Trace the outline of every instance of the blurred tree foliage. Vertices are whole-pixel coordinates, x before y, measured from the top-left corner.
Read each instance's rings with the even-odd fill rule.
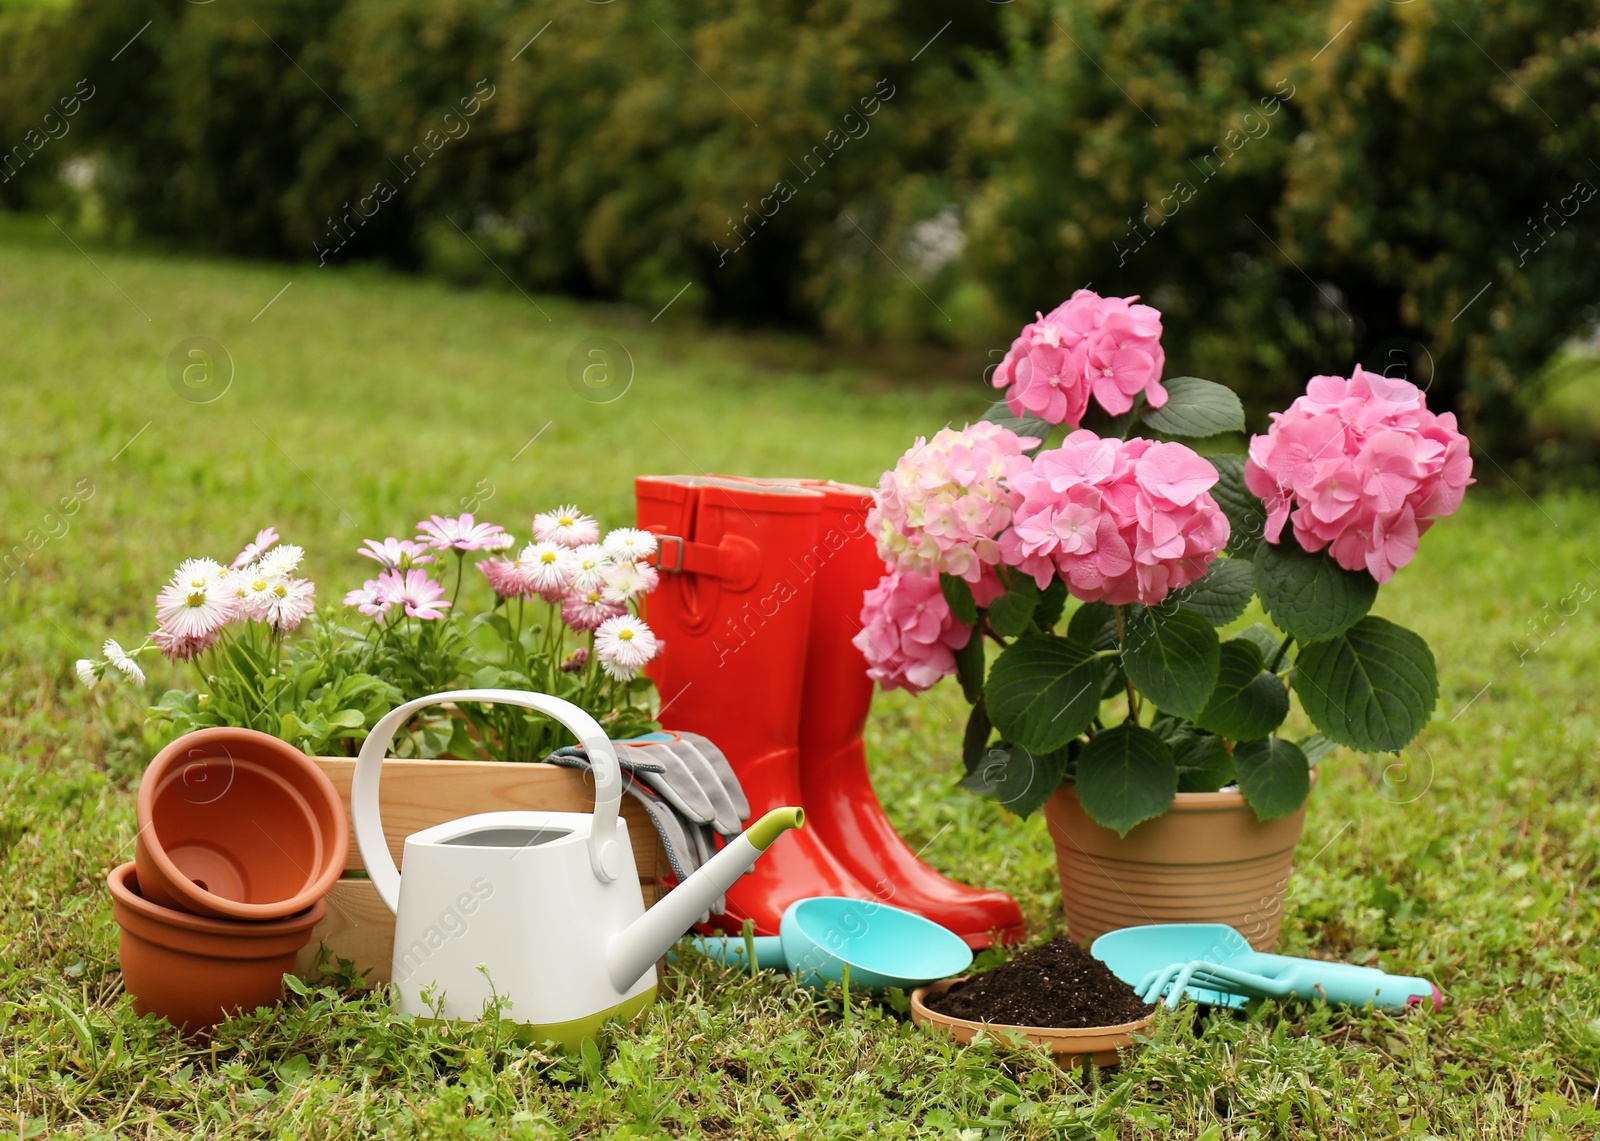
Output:
[[[1600,15],[1593,5],[1547,0],[1317,0],[1293,6],[1257,0],[1050,0],[1004,4],[886,0],[657,0],[578,4],[565,0],[263,0],[247,9],[162,0],[137,12],[84,0],[56,14],[0,9],[0,142],[30,158],[0,189],[12,208],[69,203],[58,175],[71,161],[106,225],[218,251],[339,264],[370,257],[445,274],[662,305],[671,299],[720,319],[803,322],[841,339],[939,342],[998,355],[1023,321],[1080,287],[1143,296],[1167,315],[1169,372],[1212,376],[1245,392],[1256,414],[1290,400],[1309,375],[1366,366],[1430,386],[1431,403],[1454,406],[1490,450],[1516,447],[1539,365],[1594,318],[1600,226]],[[27,132],[83,76],[97,89],[65,134],[34,152]]]

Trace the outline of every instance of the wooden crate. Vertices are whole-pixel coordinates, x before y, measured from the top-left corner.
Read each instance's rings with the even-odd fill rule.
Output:
[[[593,810],[592,777],[582,771],[541,763],[387,759],[384,765],[380,796],[385,835],[393,858],[400,864],[405,837],[423,829],[475,813],[518,809],[585,812]],[[352,831],[345,875],[327,894],[328,912],[297,961],[297,974],[308,975],[314,967],[322,945],[335,957],[351,960],[374,982],[389,980],[395,920],[368,879],[349,875],[365,869]],[[647,907],[655,901],[668,866],[659,838],[643,807],[629,795],[621,803]],[[348,811],[354,758],[312,758],[333,783]]]

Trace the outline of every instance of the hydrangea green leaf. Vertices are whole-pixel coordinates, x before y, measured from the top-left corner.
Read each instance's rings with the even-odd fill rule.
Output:
[[[996,800],[1013,813],[1024,818],[1039,810],[1060,784],[1068,759],[1068,750],[1046,753],[1035,753],[1019,745],[997,745],[986,751],[975,768],[958,782],[961,787]]]
[[[1198,580],[1169,596],[1168,601],[1200,614],[1214,626],[1224,626],[1238,618],[1244,613],[1255,594],[1255,577],[1252,563],[1245,559],[1217,558]]]
[[[1250,639],[1238,638],[1224,643],[1221,648],[1221,660],[1217,684],[1205,708],[1195,720],[1196,725],[1234,741],[1248,741],[1266,737],[1282,723],[1289,711],[1289,697],[1282,681],[1274,674],[1264,671],[1261,652]]]
[[[1244,409],[1239,398],[1230,388],[1215,382],[1193,377],[1174,377],[1162,382],[1169,397],[1160,409],[1149,408],[1141,413],[1142,421],[1152,429],[1166,435],[1190,437],[1208,437],[1231,431],[1243,431],[1245,427]]]
[[[1023,633],[1032,624],[1035,611],[1039,606],[1040,592],[1032,578],[1019,573],[1013,576],[1013,580],[1007,591],[990,602],[988,609],[989,624],[994,633],[1002,637],[1014,637]]]
[[[1170,749],[1153,730],[1128,722],[1096,734],[1081,751],[1077,759],[1076,794],[1086,813],[1096,822],[1125,836],[1135,825],[1165,813],[1172,803],[1178,785],[1178,768]]]
[[[1261,543],[1253,558],[1257,590],[1265,610],[1279,628],[1302,643],[1319,642],[1344,632],[1366,615],[1377,596],[1378,584],[1366,571],[1349,571],[1340,567],[1329,554],[1303,552],[1286,531],[1280,544]]]
[[[1310,789],[1310,768],[1305,753],[1292,742],[1274,737],[1240,744],[1234,749],[1233,760],[1241,791],[1261,821],[1287,816],[1298,810],[1305,801]]]
[[[1137,689],[1162,710],[1192,719],[1205,708],[1216,683],[1220,666],[1220,639],[1209,621],[1196,612],[1179,608],[1160,607],[1133,611],[1125,615],[1125,637],[1122,660],[1124,670]]]
[[[1054,752],[1085,731],[1098,713],[1106,659],[1095,658],[1089,647],[1065,638],[1048,635],[1021,638],[1001,653],[990,672],[984,695],[988,716],[1006,740],[1039,754]]]
[[[1326,738],[1351,748],[1373,751],[1397,751],[1414,739],[1431,715],[1439,696],[1436,668],[1431,650],[1419,635],[1385,619],[1367,616],[1334,638],[1302,647],[1295,663],[1294,687],[1308,716]]]
[[[1206,457],[1218,471],[1219,480],[1210,493],[1230,522],[1230,536],[1223,552],[1228,555],[1249,557],[1260,543],[1265,525],[1266,513],[1261,501],[1247,489],[1244,479],[1245,456],[1238,454],[1213,454]]]
[[[964,625],[971,626],[977,623],[978,609],[969,584],[961,577],[942,572],[939,576],[941,591],[955,619]]]

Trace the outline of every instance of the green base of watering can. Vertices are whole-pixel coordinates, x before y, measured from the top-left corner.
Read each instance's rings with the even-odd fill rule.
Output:
[[[1149,1002],[1165,999],[1174,1007],[1181,996],[1205,1004],[1238,1008],[1257,998],[1294,999],[1398,1011],[1419,1005],[1442,1006],[1442,995],[1430,981],[1419,977],[1394,975],[1374,968],[1255,951],[1238,931],[1225,924],[1158,924],[1120,929],[1102,936],[1091,945],[1091,953]]]
[[[803,984],[817,988],[844,980],[846,967],[851,986],[875,989],[895,987],[911,989],[964,971],[972,963],[972,951],[960,937],[919,915],[874,901],[834,897],[813,897],[792,903],[781,918],[780,935],[742,938],[735,936],[696,937],[689,942],[702,953],[729,966],[748,967],[747,951],[753,946],[756,968],[793,972]]]

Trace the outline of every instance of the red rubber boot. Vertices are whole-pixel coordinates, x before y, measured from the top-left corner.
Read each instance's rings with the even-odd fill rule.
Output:
[[[648,671],[659,687],[663,725],[704,734],[723,750],[740,781],[754,818],[783,804],[805,807],[799,776],[799,737],[806,640],[811,618],[813,583],[796,571],[816,540],[821,493],[795,487],[764,487],[737,480],[695,476],[646,476],[635,479],[639,526],[659,535],[661,584],[646,600],[645,616],[663,645]],[[806,826],[777,843],[728,891],[726,912],[711,924],[736,933],[749,918],[758,934],[777,934],[784,909],[798,899],[824,894],[869,900],[873,893],[846,870],[813,830]]]
[[[815,585],[802,698],[800,782],[808,825],[848,870],[885,902],[921,914],[961,936],[974,949],[1022,939],[1025,930],[1019,905],[1004,892],[979,889],[954,881],[920,860],[887,819],[869,779],[862,736],[873,693],[865,659],[851,640],[862,629],[859,617],[864,593],[876,585],[886,568],[864,523],[873,498],[868,488],[822,481],[800,481],[824,495],[816,544],[801,565]]]

